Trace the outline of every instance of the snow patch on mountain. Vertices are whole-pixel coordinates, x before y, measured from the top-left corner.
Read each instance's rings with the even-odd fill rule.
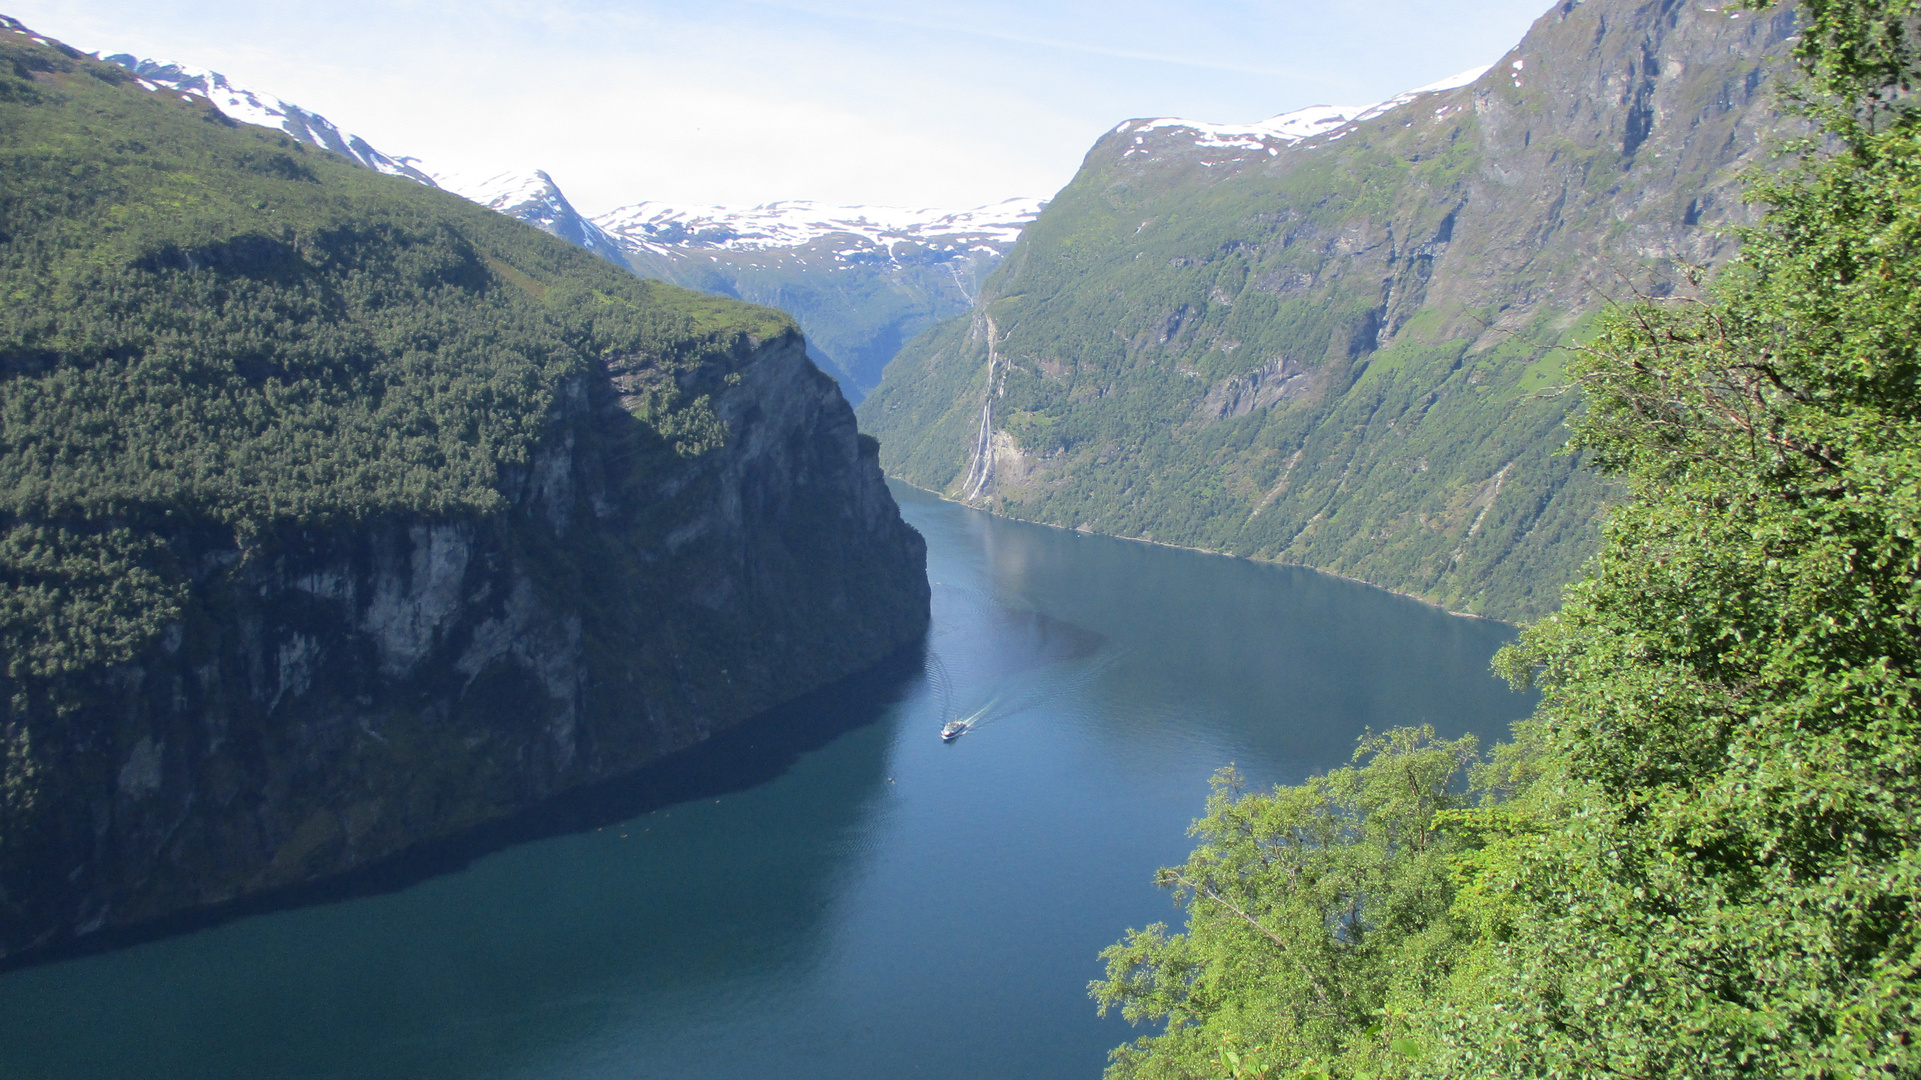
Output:
[[[1315,105],[1252,124],[1236,125],[1215,124],[1178,118],[1162,118],[1126,122],[1115,130],[1124,134],[1130,130],[1137,134],[1136,143],[1141,142],[1143,133],[1160,128],[1177,128],[1194,131],[1198,136],[1194,145],[1207,148],[1265,149],[1271,141],[1284,145],[1339,128],[1368,107]]]
[[[433,182],[410,158],[395,158],[379,152],[359,136],[341,130],[326,118],[263,92],[234,84],[220,72],[175,62],[143,58],[124,53],[99,57],[132,72],[144,88],[157,92],[162,90],[204,97],[224,115],[238,122],[279,130],[301,142],[342,154],[369,168],[385,174],[400,176],[431,186]]]
[[[1403,93],[1372,106],[1354,118],[1357,122],[1373,118],[1429,94],[1455,89],[1469,85],[1491,70],[1492,65],[1482,65]]]
[[[1003,254],[1046,204],[1044,199],[1018,198],[968,210],[825,205],[807,200],[786,200],[747,208],[697,207],[649,201],[619,208],[592,220],[632,249],[664,254],[689,248],[753,251],[804,247],[830,237],[845,237],[853,246],[836,254],[850,257],[875,248],[888,249],[901,242],[950,251],[980,250]]]
[[[36,34],[16,20],[8,16],[0,15],[0,29],[27,37],[33,42],[42,46],[59,47],[52,41]]]
[[[1133,145],[1123,156],[1150,152],[1144,148],[1148,132],[1163,129],[1176,129],[1195,133],[1193,145],[1205,149],[1227,149],[1278,152],[1278,148],[1318,136],[1332,134],[1334,139],[1341,138],[1340,128],[1376,117],[1426,95],[1469,85],[1491,69],[1491,65],[1482,65],[1367,106],[1342,106],[1314,105],[1250,124],[1217,124],[1180,118],[1134,119],[1115,127],[1114,134],[1133,134]]]

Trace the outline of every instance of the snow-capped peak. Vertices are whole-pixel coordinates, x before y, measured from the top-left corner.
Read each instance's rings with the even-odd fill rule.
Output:
[[[376,171],[432,185],[428,175],[407,158],[393,158],[378,151],[357,135],[342,131],[324,117],[263,92],[236,85],[220,72],[175,62],[135,57],[130,54],[116,54],[100,57],[133,73],[150,91],[163,89],[206,97],[223,115],[240,122],[279,130],[302,142],[343,154]]]
[[[535,202],[556,205],[569,205],[550,175],[543,170],[509,171],[485,175],[450,172],[430,172],[429,175],[436,185],[484,206],[501,211]]]
[[[453,173],[430,173],[432,183],[485,207],[526,222],[619,264],[625,263],[619,254],[620,244],[598,225],[579,214],[547,172],[536,169],[529,171],[511,171],[482,176]]]

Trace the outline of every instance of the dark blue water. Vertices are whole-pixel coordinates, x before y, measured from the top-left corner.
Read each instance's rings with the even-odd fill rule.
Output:
[[[739,1078],[1097,1078],[1109,1047],[1142,1033],[1095,1015],[1084,987],[1102,972],[1096,954],[1129,927],[1180,917],[1150,877],[1183,857],[1212,772],[1232,761],[1256,784],[1292,781],[1347,760],[1361,731],[1412,722],[1495,737],[1530,706],[1488,673],[1488,659],[1512,631],[1327,576],[1005,522],[896,487],[907,517],[927,538],[935,604],[929,656],[812,698],[691,759],[526,831],[537,837],[395,892],[264,914],[110,953],[0,974],[0,1078],[36,1078]],[[983,721],[952,745],[935,735],[948,709]]]

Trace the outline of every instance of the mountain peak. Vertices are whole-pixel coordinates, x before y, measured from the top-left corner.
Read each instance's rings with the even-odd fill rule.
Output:
[[[473,202],[531,224],[620,265],[626,265],[617,240],[574,208],[550,175],[542,169],[499,172],[488,175],[441,173],[430,174],[434,183]]]

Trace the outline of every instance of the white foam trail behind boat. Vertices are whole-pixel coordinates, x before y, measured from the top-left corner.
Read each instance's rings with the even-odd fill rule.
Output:
[[[1095,657],[1080,665],[1081,670],[1064,677],[1060,675],[1061,664],[1051,664],[1016,681],[1016,685],[992,698],[969,714],[963,721],[970,732],[992,723],[1023,714],[1069,697],[1078,695],[1123,658],[1124,652],[1114,651]]]

